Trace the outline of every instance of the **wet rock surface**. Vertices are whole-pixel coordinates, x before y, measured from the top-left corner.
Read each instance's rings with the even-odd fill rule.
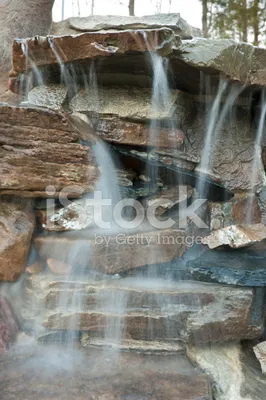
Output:
[[[210,235],[203,238],[202,243],[206,245],[211,249],[217,248],[223,246],[228,246],[232,248],[237,249],[250,246],[260,242],[266,239],[266,228],[264,224],[256,224],[252,225],[234,225],[213,231]]]
[[[32,236],[35,224],[34,216],[30,201],[25,200],[9,201],[5,201],[1,200],[0,205],[0,281],[16,281],[24,271],[27,263],[27,259],[31,243]]]
[[[8,349],[10,344],[12,344],[15,340],[19,329],[18,327],[18,323],[14,313],[10,305],[6,299],[2,296],[0,296],[0,355],[1,357],[1,353],[5,353]]]
[[[143,266],[147,264],[156,264],[170,261],[177,257],[181,257],[186,250],[185,238],[186,234],[184,230],[174,230],[170,229],[150,232],[129,233],[121,233],[117,235],[106,235],[96,234],[88,239],[86,238],[73,238],[53,236],[42,236],[36,237],[35,242],[36,247],[42,259],[53,258],[66,263],[74,264],[73,267],[78,268],[92,269],[105,274],[115,274],[123,272]]]
[[[113,29],[117,30],[138,29],[154,29],[164,27],[172,29],[175,33],[177,35],[185,39],[189,39],[193,37],[198,37],[202,36],[200,29],[191,27],[179,14],[161,14],[157,15],[149,15],[140,17],[134,16],[135,17],[121,16],[93,16],[82,18],[69,18],[69,19],[58,23],[54,23],[52,31],[53,35],[60,35],[73,34],[88,31],[100,31]]]
[[[74,399],[79,400],[115,400],[119,399],[128,400],[155,400],[159,398],[166,400],[190,400],[201,399],[212,400],[209,378],[197,369],[195,369],[185,356],[172,356],[166,357],[131,354],[118,354],[110,352],[104,352],[91,349],[87,350],[70,349],[67,353],[64,347],[37,347],[31,343],[14,349],[9,356],[3,356],[0,360],[1,371],[0,376],[1,380],[0,387],[4,400],[10,400],[16,397],[31,400],[41,399],[64,400]],[[14,377],[11,383],[10,374]]]
[[[256,287],[266,287],[266,281],[265,256],[264,252],[259,253],[255,252],[241,251],[207,251],[197,258],[188,262],[185,269],[191,278],[198,281],[201,281],[234,285]]]
[[[1,157],[0,166],[1,179],[0,184],[0,193],[24,197],[47,197],[46,188],[52,184],[54,193],[48,193],[48,196],[57,197],[60,190],[70,185],[78,187],[82,193],[92,191],[99,175],[99,171],[95,164],[94,158],[90,147],[79,144],[80,133],[69,121],[64,115],[48,109],[17,106],[10,106],[4,103],[0,105],[0,153]],[[78,193],[72,193],[73,197],[81,197]]]
[[[163,280],[148,281],[144,279],[139,281],[133,278],[95,283],[87,281],[82,284],[81,275],[75,281],[68,278],[60,280],[54,276],[40,276],[33,275],[27,279],[27,287],[26,291],[27,299],[26,307],[23,313],[25,321],[34,321],[38,315],[39,327],[34,328],[40,331],[41,327],[56,331],[65,330],[77,330],[89,333],[89,337],[109,342],[105,334],[110,326],[120,327],[124,339],[168,342],[175,341],[202,343],[250,338],[256,338],[260,336],[262,327],[262,317],[255,319],[253,307],[254,295],[251,289],[232,288],[220,285],[197,284],[188,282],[168,283]],[[106,306],[108,298],[116,299],[113,305]]]

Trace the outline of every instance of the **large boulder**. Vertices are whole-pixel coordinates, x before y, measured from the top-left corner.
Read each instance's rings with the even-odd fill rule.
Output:
[[[27,257],[29,252],[34,225],[34,216],[30,202],[26,200],[16,201],[4,201],[2,200],[0,204],[0,239],[0,281],[16,281],[24,271],[27,263]]]
[[[200,29],[192,27],[178,14],[157,14],[153,15],[149,15],[140,17],[138,16],[114,16],[116,15],[100,16],[95,15],[81,18],[73,17],[61,22],[53,24],[52,34],[56,35],[77,34],[82,32],[110,30],[115,29],[115,30],[142,29],[156,29],[164,27],[172,29],[175,33],[183,39],[190,39],[194,37],[201,37],[202,35]]]
[[[69,276],[65,278],[47,274],[30,275],[26,283],[26,302],[23,314],[24,318],[28,323],[32,323],[37,332],[42,332],[41,328],[57,331],[66,330],[77,330],[89,333],[92,337],[113,342],[125,339],[168,342],[173,340],[177,341],[201,343],[256,338],[261,336],[263,317],[255,319],[256,312],[253,307],[255,297],[252,290],[248,288],[236,288],[220,285],[214,285],[180,282],[167,282],[163,280],[143,279],[130,278],[105,280],[96,282],[90,277],[85,278],[78,274],[74,279]]]
[[[11,194],[24,197],[58,197],[60,191],[69,186],[75,186],[78,193],[72,193],[68,190],[73,197],[79,197],[86,192],[92,191],[99,175],[99,171],[95,164],[94,158],[90,145],[93,141],[80,143],[83,137],[79,130],[73,126],[65,115],[48,109],[19,106],[10,106],[3,103],[0,107],[0,172],[1,176],[0,187],[0,194]],[[49,193],[45,192],[49,186],[53,189]]]
[[[93,269],[101,273],[108,274],[117,274],[150,264],[155,264],[168,262],[177,257],[181,257],[186,249],[186,232],[183,230],[166,229],[164,230],[154,231],[148,232],[142,231],[130,233],[106,234],[92,234],[87,238],[83,236],[79,237],[39,236],[35,238],[35,245],[42,259],[45,261],[49,258],[53,258],[66,263],[72,264],[74,270],[80,267],[88,269]]]

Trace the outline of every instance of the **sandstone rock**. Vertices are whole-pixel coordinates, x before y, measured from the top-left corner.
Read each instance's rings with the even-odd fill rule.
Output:
[[[233,285],[253,287],[266,287],[265,253],[260,253],[242,250],[240,251],[218,251],[214,250],[212,251],[206,251],[198,257],[187,262],[184,273],[191,279],[198,281],[217,283]]]
[[[261,342],[253,348],[254,350],[254,352],[257,358],[260,363],[263,375],[264,374],[266,374],[266,342]]]
[[[0,222],[1,220],[0,229],[0,281],[16,281],[24,271],[26,266],[28,253],[30,248],[32,235],[34,227],[34,216],[32,210],[31,205],[28,201],[14,202],[1,200],[0,205]]]
[[[230,246],[232,248],[240,248],[250,246],[263,240],[266,239],[266,227],[262,224],[256,224],[254,225],[234,225],[214,231],[207,237],[203,238],[202,243],[207,245],[211,249],[226,245]]]
[[[26,62],[26,58],[22,50],[23,44],[28,46],[29,56],[35,60],[36,67],[45,66],[58,63],[58,60],[53,50],[53,46],[61,57],[64,63],[69,62],[88,60],[98,57],[109,57],[115,55],[121,55],[130,52],[147,52],[148,42],[153,50],[158,50],[159,53],[165,55],[172,51],[172,44],[177,41],[172,30],[167,28],[161,28],[163,29],[147,30],[145,37],[143,31],[131,31],[89,32],[76,35],[61,36],[39,37],[24,39],[15,39],[13,43],[13,66],[9,76],[12,78],[16,77],[27,70]]]
[[[38,274],[40,271],[41,273],[42,267],[40,262],[35,262],[35,263],[31,265],[26,268],[26,272],[29,274]]]
[[[190,186],[185,186],[180,185],[172,187],[163,189],[156,194],[143,200],[142,204],[147,208],[150,207],[155,207],[157,203],[158,206],[155,211],[155,215],[162,216],[166,211],[183,202],[187,202],[192,196],[193,188]]]
[[[71,273],[72,267],[69,265],[54,259],[50,258],[47,260],[47,264],[51,272],[57,275],[68,275]]]
[[[185,345],[181,342],[174,342],[170,343],[158,341],[133,340],[127,339],[121,341],[121,343],[113,342],[109,342],[103,339],[96,339],[91,337],[86,333],[82,335],[81,342],[82,346],[87,347],[98,347],[109,348],[120,351],[133,351],[138,353],[168,355],[185,352]]]
[[[139,124],[135,122],[121,120],[117,118],[110,119],[98,119],[94,126],[96,134],[103,138],[103,139],[112,143],[136,146],[154,146],[162,148],[172,148],[179,149],[182,145],[184,141],[184,134],[181,130],[177,129],[161,128],[159,136],[151,134],[154,131],[145,124]],[[126,101],[131,101],[130,108],[126,110],[126,106],[124,109],[125,113],[128,113],[123,115],[129,118],[143,118],[140,113],[142,107],[142,112],[145,112],[145,118],[149,116],[149,112],[146,105],[142,101],[146,102],[148,100],[146,96],[146,91],[142,91],[143,95],[143,101],[140,97],[139,102],[136,97],[133,109],[133,99],[127,100],[126,91],[119,90],[119,96],[122,96],[121,101],[121,107],[125,100]],[[117,110],[113,110],[113,112],[118,112],[120,116],[123,109],[119,107]],[[110,105],[115,108],[114,104]],[[135,109],[136,114],[133,115]],[[134,94],[137,94],[136,89]]]
[[[258,202],[258,198],[254,194],[242,193],[241,194],[237,194],[228,202],[218,203],[220,202],[208,202],[208,208],[210,229],[215,230],[226,227],[225,226],[247,224],[247,219],[248,210],[250,207],[252,211],[251,213],[250,224],[257,224],[261,222],[261,215]]]
[[[68,89],[66,86],[60,84],[56,85],[51,84],[48,86],[43,85],[41,86],[37,86],[30,91],[27,99],[29,104],[32,106],[48,107],[54,110],[62,108],[64,103],[67,99]]]
[[[109,115],[119,117],[122,119],[126,119],[140,121],[152,119],[167,119],[173,117],[176,108],[175,103],[177,96],[177,91],[172,90],[170,102],[159,110],[152,110],[150,106],[152,94],[150,89],[131,87],[99,87],[97,93],[82,89],[70,102],[70,108],[73,112],[86,113],[91,114],[91,113],[109,116]],[[148,131],[144,128],[137,128],[136,133],[140,130],[140,134],[146,142],[149,142],[148,136]],[[101,127],[100,121],[96,126],[96,130],[104,131],[105,127]],[[121,123],[124,131],[127,129],[125,124]],[[134,129],[134,125],[131,124],[131,129]],[[130,128],[130,124],[128,124],[129,130]]]
[[[195,82],[198,87],[198,71],[205,71],[209,74],[216,75],[218,81],[221,74],[230,80],[238,81],[244,84],[251,85],[265,85],[266,81],[266,69],[264,68],[266,57],[266,53],[265,49],[255,47],[247,43],[239,43],[230,39],[207,39],[195,38],[189,41],[184,41],[174,52],[172,65],[174,70],[183,69],[185,64],[190,72],[189,76],[191,88]],[[248,58],[249,63],[245,63]]]
[[[108,338],[109,327],[115,326],[121,329],[121,339],[168,342],[173,340],[178,341],[201,343],[259,337],[262,331],[263,317],[254,320],[253,304],[254,296],[251,289],[231,288],[227,286],[189,283],[183,282],[166,284],[165,280],[151,280],[128,278],[117,280],[81,284],[81,276],[76,277],[76,281],[56,279],[48,276],[39,277],[31,276],[26,282],[26,295],[27,300],[24,318],[29,321],[36,321],[48,329],[55,330],[80,330],[88,333],[93,340],[117,340],[115,335]]]
[[[5,298],[1,296],[0,297],[0,353],[6,352],[7,351],[10,344],[15,341],[17,333],[18,333],[18,326],[17,321],[12,309]]]
[[[85,268],[91,268],[99,272],[107,274],[115,274],[133,269],[149,264],[154,264],[167,262],[177,257],[181,257],[186,249],[185,232],[181,230],[168,229],[159,231],[134,233],[130,234],[121,233],[117,235],[100,235],[96,234],[92,237],[88,239],[71,237],[45,236],[36,237],[35,244],[42,259],[53,258],[72,265],[74,269],[78,266]]]
[[[20,347],[12,352],[11,356],[3,355],[0,360],[0,376],[3,386],[2,393],[4,400],[11,400],[14,395],[17,397],[21,396],[28,400],[35,400],[41,397],[52,400],[118,400],[155,400],[159,399],[170,400],[212,400],[210,383],[207,376],[189,362],[185,356],[179,355],[165,357],[128,353],[124,353],[120,355],[95,349],[70,349],[66,350],[64,346],[45,346],[45,355],[43,347],[32,344],[31,346]],[[9,379],[12,374],[14,382]],[[54,360],[52,366],[50,360]],[[42,368],[36,368],[39,364]]]
[[[231,399],[240,400],[252,399],[249,397],[242,397],[242,389],[245,379],[244,373],[242,368],[241,355],[241,345],[233,343],[226,344],[216,344],[209,346],[195,346],[188,348],[188,356],[192,361],[196,363],[212,377],[213,381],[215,399],[220,400],[227,400]]]
[[[48,109],[26,107],[18,106],[18,107],[1,104],[0,109],[0,153],[1,157],[0,166],[1,181],[0,186],[0,194],[9,194],[28,197],[58,197],[59,192],[69,186],[70,197],[80,197],[85,192],[92,191],[99,175],[99,171],[95,164],[93,155],[90,147],[78,143],[80,136],[79,132],[64,115]],[[46,190],[48,186],[52,189],[46,194]]]
[[[191,27],[179,14],[157,14],[153,15],[149,15],[140,17],[136,16],[117,16],[113,15],[105,16],[93,16],[78,18],[73,17],[58,23],[54,23],[52,33],[55,35],[60,35],[73,34],[88,31],[110,30],[113,29],[119,30],[136,29],[156,29],[164,27],[172,29],[175,33],[177,35],[184,39],[189,39],[193,37],[201,37],[202,35],[200,29]]]

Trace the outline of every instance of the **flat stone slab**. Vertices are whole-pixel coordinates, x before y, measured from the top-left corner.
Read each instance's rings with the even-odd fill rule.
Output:
[[[53,24],[52,32],[54,35],[71,34],[87,31],[117,30],[138,29],[156,29],[166,27],[171,29],[178,35],[184,39],[190,39],[193,37],[201,37],[202,35],[200,29],[192,27],[181,17],[179,13],[171,14],[158,14],[139,17],[140,16],[117,16],[113,15],[103,16],[91,16],[79,18],[75,17]]]
[[[191,278],[198,281],[200,281],[227,284],[232,285],[256,287],[266,287],[266,280],[265,255],[244,251],[205,251],[200,257],[188,262],[185,269]]]
[[[95,270],[101,273],[108,274],[117,274],[149,264],[154,264],[168,262],[177,257],[181,257],[186,250],[185,231],[181,230],[168,229],[167,230],[133,233],[123,233],[106,235],[96,234],[88,239],[84,238],[55,236],[40,236],[35,238],[35,244],[41,258],[45,261],[50,258],[72,265],[74,271],[78,267]]]
[[[3,399],[10,400],[15,397],[30,400],[42,399],[47,400],[118,400],[155,400],[159,399],[170,400],[194,400],[198,399],[211,400],[212,396],[209,379],[204,373],[192,366],[185,356],[169,356],[165,357],[127,353],[122,354],[89,349],[83,351],[63,346],[59,347],[50,346],[40,347],[30,341],[27,345],[17,347],[8,355],[2,356],[0,360],[0,386]]]
[[[66,115],[49,109],[20,106],[11,106],[5,103],[0,103],[0,110],[0,194],[10,194],[21,197],[58,197],[59,192],[66,187],[73,185],[79,188],[83,194],[93,190],[100,174],[96,165],[91,147],[80,143],[83,137],[81,133],[70,121]],[[55,191],[47,196],[46,189],[51,184]],[[69,197],[80,197],[79,193],[71,193]],[[95,140],[91,138],[90,145]]]
[[[89,340],[94,340],[108,343],[112,341],[123,344],[125,340],[142,341],[158,341],[171,344],[171,342],[202,343],[253,338],[261,336],[263,318],[254,318],[253,302],[255,298],[252,289],[233,288],[228,286],[201,284],[190,282],[170,283],[164,280],[126,278],[115,280],[109,280],[96,283],[82,283],[82,275],[76,282],[67,277],[61,280],[50,276],[33,275],[27,278],[26,287],[26,300],[23,317],[28,324],[35,324],[37,335],[43,335],[43,327],[49,332],[54,331],[81,331],[89,334]],[[111,327],[117,327],[114,331]]]
[[[152,30],[142,31],[135,30],[103,32],[88,32],[75,35],[60,36],[38,37],[23,39],[15,39],[13,43],[13,66],[9,76],[12,78],[16,77],[27,70],[27,62],[26,57],[23,51],[24,46],[28,47],[29,57],[35,61],[36,67],[58,64],[58,57],[61,57],[63,63],[67,63],[94,59],[98,57],[102,58],[117,55],[117,56],[125,54],[129,52],[136,52],[143,53],[147,52],[149,47],[154,51],[158,50],[159,53],[165,55],[172,51],[172,45],[176,40],[174,33],[171,29],[165,28]]]
[[[262,224],[244,225],[233,225],[213,231],[211,234],[202,239],[202,243],[206,245],[211,249],[214,249],[223,246],[229,246],[230,248],[237,249],[250,246],[260,242],[266,238],[266,225]]]

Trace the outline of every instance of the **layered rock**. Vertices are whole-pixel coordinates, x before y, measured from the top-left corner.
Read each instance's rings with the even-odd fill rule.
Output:
[[[41,37],[30,38],[22,40],[16,39],[13,43],[13,66],[9,76],[12,78],[16,77],[27,70],[27,62],[26,57],[23,51],[23,45],[28,47],[29,56],[34,59],[37,67],[41,67],[58,63],[58,57],[62,57],[62,62],[66,63],[94,59],[98,57],[109,57],[115,55],[125,55],[130,52],[138,52],[140,53],[147,52],[149,45],[152,51],[158,50],[160,54],[165,55],[172,51],[173,43],[177,41],[172,30],[167,28],[160,28],[162,29],[147,30],[145,36],[143,31],[124,31],[116,32],[112,31],[104,32],[88,32],[77,35]]]
[[[266,228],[264,224],[256,224],[252,225],[234,225],[223,228],[213,231],[210,235],[203,238],[202,243],[207,245],[211,249],[217,248],[221,246],[227,245],[235,249],[250,246],[263,240],[266,239]]]
[[[10,305],[5,298],[1,296],[0,299],[0,353],[6,352],[8,349],[9,345],[13,343],[15,341],[18,331],[18,324],[16,318],[12,309]]]
[[[212,251],[207,251],[195,259],[188,261],[184,272],[186,276],[193,280],[207,282],[253,287],[266,287],[266,282],[265,257],[265,252],[254,252],[241,250],[237,251],[225,251],[219,250],[218,253],[214,250]],[[261,307],[261,302],[259,302],[258,309]]]
[[[12,359],[2,355],[0,362],[1,371],[0,375],[3,385],[2,394],[5,400],[11,400],[15,393],[29,400],[35,400],[42,397],[44,393],[49,393],[50,400],[72,400],[105,399],[112,400],[119,399],[132,400],[154,400],[158,398],[166,400],[193,400],[198,399],[211,400],[212,396],[210,384],[208,377],[188,361],[186,357],[181,355],[167,357],[150,356],[128,353],[121,354],[118,358],[110,352],[104,352],[89,348],[89,351],[70,349],[66,352],[66,348],[51,346],[45,347],[45,355],[42,347],[31,344],[27,346],[21,344],[12,354]],[[9,379],[12,374],[14,381]],[[55,360],[52,366],[50,360]],[[41,368],[36,368],[36,365],[41,365]],[[104,378],[99,379],[99,374]]]
[[[70,18],[64,21],[58,23],[54,23],[52,33],[55,35],[77,34],[81,32],[110,30],[112,29],[117,30],[140,29],[138,30],[147,29],[156,29],[164,27],[172,29],[175,33],[183,39],[190,39],[195,36],[198,37],[202,36],[201,32],[199,29],[191,27],[179,14],[157,14],[153,15],[149,15],[140,17],[136,16],[115,16],[111,15],[107,16],[93,16],[81,18]]]
[[[1,200],[0,205],[0,222],[1,220],[0,229],[0,281],[16,281],[24,271],[27,263],[27,259],[31,243],[31,240],[35,223],[33,211],[30,202],[26,201],[5,201]]]
[[[0,111],[0,171],[1,175],[0,194],[11,194],[24,197],[58,197],[59,192],[63,189],[67,190],[70,196],[79,197],[87,192],[92,191],[99,175],[99,171],[96,166],[91,148],[87,145],[78,144],[82,135],[70,122],[66,116],[48,109],[19,106],[10,106],[6,104],[1,104]],[[46,192],[48,186],[50,190]]]
[[[37,321],[42,326],[50,330],[78,330],[89,333],[90,338],[114,341],[118,338],[124,339],[154,341],[180,341],[201,343],[259,337],[262,329],[262,318],[256,321],[253,314],[253,292],[249,289],[241,289],[215,285],[184,283],[170,283],[166,285],[166,281],[154,280],[137,280],[130,278],[121,280],[105,281],[97,283],[92,281],[81,282],[80,276],[73,280],[67,278],[60,280],[54,276],[32,275],[27,281],[27,302],[24,317],[27,321]],[[111,326],[116,326],[118,337],[109,330]]]
[[[43,236],[36,237],[35,242],[36,247],[42,259],[54,258],[72,265],[74,270],[80,266],[87,269],[92,269],[105,274],[117,274],[149,264],[155,264],[168,262],[177,257],[181,257],[186,249],[186,232],[182,230],[167,229],[169,230],[164,230],[148,232],[143,231],[138,233],[120,233],[116,235],[95,234],[89,238],[75,237]]]

